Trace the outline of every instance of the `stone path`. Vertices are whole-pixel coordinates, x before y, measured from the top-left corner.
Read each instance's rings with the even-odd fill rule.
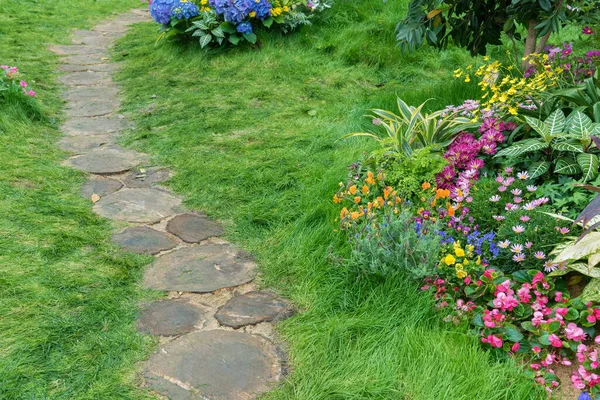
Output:
[[[64,95],[67,119],[62,126],[64,137],[59,146],[72,155],[64,164],[90,174],[80,193],[92,202],[94,211],[103,217],[125,223],[126,227],[113,235],[113,242],[128,251],[156,256],[155,260],[146,270],[143,281],[145,287],[166,292],[165,299],[142,305],[137,327],[141,332],[159,337],[159,348],[146,363],[143,374],[146,387],[172,400],[205,399],[249,400],[272,388],[285,373],[285,358],[276,343],[271,322],[288,317],[293,311],[288,303],[271,292],[257,291],[253,281],[256,275],[256,266],[250,255],[219,238],[223,233],[222,225],[200,213],[184,210],[181,198],[159,185],[171,177],[170,170],[148,165],[148,157],[135,151],[122,148],[117,143],[119,134],[129,126],[125,116],[118,114],[120,104],[119,87],[111,80],[118,66],[108,61],[108,48],[135,23],[149,20],[148,12],[134,9],[88,31],[75,30],[72,45],[51,46],[51,50],[61,56],[59,81],[65,85]]]

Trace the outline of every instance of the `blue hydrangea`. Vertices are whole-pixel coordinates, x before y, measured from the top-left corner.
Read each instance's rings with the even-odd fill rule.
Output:
[[[171,11],[172,18],[183,19],[183,18],[188,19],[199,15],[199,9],[197,5],[190,1],[180,1],[178,5],[174,6]]]
[[[253,10],[254,1],[250,0],[210,0],[209,3],[215,10],[217,14],[222,14],[225,21],[233,23],[237,25],[246,19]]]
[[[268,18],[270,15],[270,11],[272,7],[271,3],[267,0],[255,0],[253,5],[253,9],[256,13],[256,17],[262,20]]]
[[[168,24],[171,19],[171,11],[173,7],[180,3],[179,0],[155,0],[150,3],[149,8],[152,17],[157,23],[164,24]]]
[[[252,24],[251,26],[250,22],[243,22],[238,25],[237,26],[237,32],[244,34],[248,34],[252,33]]]

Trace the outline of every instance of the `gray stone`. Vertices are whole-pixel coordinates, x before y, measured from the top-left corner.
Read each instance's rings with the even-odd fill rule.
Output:
[[[113,86],[105,87],[95,87],[70,87],[63,92],[63,98],[70,102],[79,102],[100,101],[111,102],[118,106],[117,97],[119,93],[118,88]]]
[[[119,105],[118,99],[96,99],[73,101],[69,101],[69,107],[66,111],[67,116],[72,118],[81,117],[95,117],[102,116],[113,113]]]
[[[63,150],[71,152],[76,154],[80,154],[88,152],[91,150],[107,144],[113,144],[113,137],[109,134],[104,135],[76,136],[66,136],[62,138],[59,142],[59,147]]]
[[[58,60],[64,64],[87,65],[102,64],[107,63],[105,62],[109,59],[105,56],[99,55],[75,55],[71,56],[62,57]]]
[[[191,332],[195,330],[195,326],[201,323],[203,315],[199,308],[183,300],[161,300],[153,303],[143,308],[137,321],[137,326],[138,330],[152,335],[161,336],[175,336]]]
[[[221,235],[223,232],[221,225],[204,216],[192,213],[187,213],[185,214],[179,215],[169,221],[166,227],[167,231],[179,237],[183,240],[190,243],[197,243],[208,238]]]
[[[149,359],[145,373],[146,382],[151,388],[173,400],[250,400],[271,389],[282,375],[282,367],[275,346],[264,338],[239,332],[213,330],[202,332],[194,332],[167,343]]]
[[[62,72],[83,72],[87,71],[106,72],[115,72],[118,68],[118,64],[100,64],[86,65],[66,64],[62,64],[58,66],[58,70]]]
[[[102,198],[94,206],[94,211],[103,217],[111,219],[142,223],[154,223],[178,212],[181,204],[181,199],[166,192],[156,189],[150,189],[142,188],[140,189],[124,189]]]
[[[117,132],[121,129],[123,124],[121,119],[117,117],[101,117],[97,118],[72,118],[68,120],[61,126],[61,130],[68,135],[80,136],[87,135],[96,135]]]
[[[124,33],[130,28],[126,24],[116,19],[110,21],[103,24],[97,25],[93,28],[93,31],[100,32],[120,33]]]
[[[98,31],[98,35],[78,35],[71,40],[74,45],[84,45],[107,48],[115,42],[115,37],[100,34]]]
[[[112,240],[129,251],[140,254],[156,254],[162,251],[169,250],[177,246],[178,242],[170,236],[162,232],[157,231],[151,228],[143,226],[139,226],[137,227],[130,227],[119,233],[113,235]]]
[[[49,47],[49,50],[59,55],[93,55],[106,56],[105,47],[94,46],[86,45],[80,45],[76,44],[74,45],[54,45]]]
[[[253,291],[240,296],[234,297],[218,310],[215,316],[218,321],[223,325],[235,328],[239,328],[248,325],[254,325],[259,323],[284,319],[292,315],[292,310],[288,303],[273,293]]]
[[[150,187],[154,184],[166,181],[170,178],[170,173],[168,169],[162,168],[148,168],[146,169],[136,169],[130,172],[122,178],[126,186],[136,188]]]
[[[86,72],[76,72],[66,73],[63,75],[59,76],[58,80],[62,83],[66,85],[75,86],[86,86],[95,85],[106,84],[111,82],[110,75],[104,72],[84,71]]]
[[[159,257],[146,271],[144,275],[144,285],[149,288],[157,290],[205,293],[228,287],[233,287],[250,282],[256,276],[255,266],[250,255],[226,244],[211,244],[179,249]]]
[[[92,150],[86,154],[80,155],[67,160],[66,164],[81,171],[98,174],[113,174],[127,171],[139,165],[142,161],[143,157],[140,153],[130,150],[124,149],[117,145],[107,145]]]
[[[95,177],[91,177],[82,187],[81,193],[84,198],[91,198],[93,194],[103,197],[119,190],[123,187],[122,183],[116,180],[107,178]]]
[[[74,30],[73,34],[74,38],[85,37],[119,37],[123,35],[119,33],[102,32],[99,32],[91,30]]]

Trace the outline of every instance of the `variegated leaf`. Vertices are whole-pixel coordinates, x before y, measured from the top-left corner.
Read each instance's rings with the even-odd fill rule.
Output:
[[[560,151],[564,151],[582,153],[584,152],[583,148],[580,144],[563,141],[552,144],[552,148],[555,150]]]
[[[600,251],[589,256],[588,261],[588,268],[592,268],[596,266],[600,263]]]
[[[587,153],[577,154],[577,162],[581,168],[583,172],[583,180],[588,181],[594,179],[598,176],[600,163],[598,157],[594,154]]]
[[[578,164],[574,160],[564,157],[562,157],[557,160],[554,170],[554,173],[566,175],[573,175],[578,174],[581,170]]]
[[[562,251],[559,254],[553,261],[557,263],[568,261],[573,261],[588,257],[600,251],[600,232],[591,232],[581,240],[567,247]],[[586,269],[588,264],[584,264]]]
[[[551,135],[556,135],[563,132],[565,128],[565,117],[564,112],[560,109],[556,109],[544,122],[548,127]]]
[[[592,279],[585,287],[580,297],[584,302],[596,302],[600,301],[600,279]]]
[[[600,268],[589,268],[587,264],[588,263],[575,263],[567,266],[567,270],[575,271],[587,276],[594,278],[600,278]]]
[[[551,135],[550,130],[546,124],[540,120],[532,117],[526,116],[525,118],[529,126],[531,126],[544,140],[548,141],[548,139]]]
[[[532,164],[528,171],[531,180],[532,179],[536,178],[542,175],[548,171],[551,165],[551,163],[547,161],[543,161],[541,162],[537,162]]]
[[[592,127],[592,121],[587,115],[580,111],[574,111],[572,116],[569,116],[570,124],[568,131],[570,134],[574,134],[582,138],[586,137],[586,133],[589,137]]]

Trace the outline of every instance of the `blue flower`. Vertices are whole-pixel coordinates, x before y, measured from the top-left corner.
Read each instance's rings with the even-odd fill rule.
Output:
[[[249,14],[253,11],[253,0],[209,0],[209,4],[214,8],[217,14],[222,14],[225,21],[233,23],[237,25],[247,18]]]
[[[588,393],[584,392],[582,392],[578,397],[578,399],[576,400],[592,400],[592,398]]]
[[[267,0],[255,0],[253,5],[253,9],[256,13],[256,17],[262,20],[268,18],[270,15],[270,11],[272,7],[271,3]]]
[[[179,0],[155,0],[149,5],[149,9],[152,17],[157,23],[164,24],[168,24],[171,19],[171,9],[178,4],[179,4]]]
[[[188,19],[199,15],[199,9],[197,5],[192,2],[188,1],[179,1],[179,4],[175,6],[171,9],[171,14],[172,18],[176,18],[181,20],[183,18]]]

